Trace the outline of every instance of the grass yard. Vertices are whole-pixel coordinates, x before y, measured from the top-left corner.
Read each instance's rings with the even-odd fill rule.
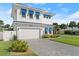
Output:
[[[4,56],[6,56],[10,55],[10,51],[9,53],[8,49],[10,46],[11,42],[9,41],[0,41],[0,56],[6,55]]]
[[[13,41],[0,41],[0,56],[37,56],[37,54],[32,51],[31,48],[28,48],[27,52],[9,52],[8,49],[10,46],[12,42]]]
[[[55,41],[63,43],[72,45],[77,46],[79,46],[79,36],[67,35],[62,35],[62,36],[55,39],[53,40]]]
[[[0,32],[3,32],[3,29],[0,29]]]

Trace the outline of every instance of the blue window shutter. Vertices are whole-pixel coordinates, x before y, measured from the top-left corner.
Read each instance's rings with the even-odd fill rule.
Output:
[[[43,14],[44,18],[49,18],[50,20],[51,16],[50,15],[44,14],[44,16]]]
[[[51,19],[51,16],[49,14],[49,19]]]
[[[37,19],[39,19],[40,12],[35,12],[36,18]]]
[[[52,28],[49,28],[49,32],[51,35],[52,29]]]
[[[34,14],[34,11],[30,10],[29,9],[29,14]]]
[[[40,15],[40,12],[35,12],[35,15]]]
[[[48,15],[46,14],[42,15],[45,17],[43,18],[48,18]]]
[[[49,33],[48,32],[48,28],[46,26],[45,30],[45,34]]]
[[[21,11],[22,17],[26,17],[26,9],[21,8]]]

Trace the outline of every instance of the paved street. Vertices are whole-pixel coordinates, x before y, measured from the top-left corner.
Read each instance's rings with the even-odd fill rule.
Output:
[[[79,47],[74,46],[61,43],[48,40],[42,39],[38,40],[34,39],[29,39],[31,40],[27,40],[28,43],[33,50],[35,52],[40,56],[79,56]]]

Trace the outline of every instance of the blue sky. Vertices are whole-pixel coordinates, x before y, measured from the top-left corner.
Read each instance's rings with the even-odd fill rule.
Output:
[[[48,12],[54,13],[57,15],[53,16],[53,19],[51,19],[55,21],[53,22],[58,22],[59,24],[62,23],[68,23],[70,21],[74,21],[79,22],[79,4],[75,3],[29,3],[25,4],[27,5],[38,8],[45,10],[49,11]],[[4,3],[0,4],[0,19],[4,21],[4,23],[12,24],[13,20],[11,17],[12,4],[8,3],[4,4],[6,3],[2,4]]]

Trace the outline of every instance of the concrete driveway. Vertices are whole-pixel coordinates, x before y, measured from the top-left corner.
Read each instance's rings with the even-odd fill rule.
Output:
[[[40,56],[79,56],[79,47],[74,46],[61,43],[48,40],[42,39],[37,40],[39,39],[31,39],[26,41],[28,42],[28,43],[33,50],[35,52]]]

